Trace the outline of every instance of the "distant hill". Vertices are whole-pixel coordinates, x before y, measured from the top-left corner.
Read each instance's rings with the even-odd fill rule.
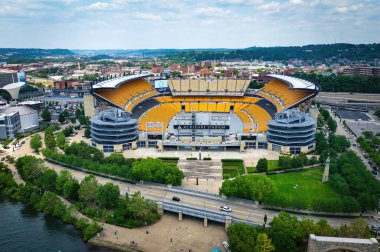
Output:
[[[23,49],[15,48],[0,48],[0,60],[3,60],[9,63],[21,63],[32,62],[39,58],[54,57],[64,56],[64,57],[76,55],[71,51],[67,49],[49,49],[27,48],[21,48]]]
[[[340,43],[342,44],[307,45],[303,46],[275,47],[252,47],[244,49],[238,49],[225,51],[221,50],[216,51],[210,50],[192,50],[184,52],[177,52],[166,56],[170,59],[175,60],[200,61],[203,60],[219,60],[223,59],[228,60],[236,59],[249,60],[259,59],[267,61],[284,61],[292,59],[308,60],[313,61],[321,61],[330,60],[335,61],[345,59],[353,61],[372,61],[376,59],[380,59],[380,44],[361,44],[357,45]]]

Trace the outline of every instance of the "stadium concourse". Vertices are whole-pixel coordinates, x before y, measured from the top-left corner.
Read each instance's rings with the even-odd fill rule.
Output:
[[[103,77],[91,84],[91,95],[85,96],[85,114],[91,117],[91,127],[92,145],[105,152],[122,152],[127,150],[150,147],[155,148],[157,152],[186,150],[193,151],[226,151],[230,150],[244,152],[250,149],[266,149],[286,153],[310,152],[315,149],[315,121],[305,111],[309,109],[311,101],[319,92],[319,86],[307,80],[282,75],[270,74],[271,80],[260,90],[249,89],[250,80],[234,79],[176,79],[160,80],[154,79],[148,74],[139,74],[135,75],[111,76]]]

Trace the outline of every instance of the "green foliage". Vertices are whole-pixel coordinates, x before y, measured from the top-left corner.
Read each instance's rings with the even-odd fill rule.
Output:
[[[2,163],[0,163],[0,194],[2,194],[5,190],[13,187],[17,187],[17,185],[13,179],[13,177],[12,173],[8,168],[6,164]]]
[[[50,169],[46,169],[42,174],[35,182],[35,184],[44,190],[55,191],[56,187],[57,174],[54,170]]]
[[[147,199],[145,199],[141,196],[140,192],[135,192],[137,193],[132,194],[130,198],[127,201],[127,211],[129,214],[131,218],[141,221],[143,223],[151,223],[159,219],[159,216],[157,212],[157,206],[155,202]]]
[[[65,154],[67,155],[71,155],[85,159],[91,160],[94,161],[102,161],[104,157],[104,154],[99,150],[89,145],[82,141],[78,143],[75,142],[65,148]]]
[[[41,116],[44,121],[51,121],[51,114],[49,110],[47,109],[49,108],[46,108],[42,111]]]
[[[267,176],[263,175],[247,175],[245,176],[239,176],[232,180],[224,180],[221,188],[220,189],[220,193],[225,194],[223,195],[253,200],[264,201],[268,199],[276,190],[276,188],[274,184]]]
[[[260,158],[258,161],[256,168],[258,172],[266,172],[268,169],[268,162],[266,158]]]
[[[34,183],[43,173],[46,169],[42,160],[38,159],[33,156],[25,156],[18,158],[15,165],[18,171],[18,172],[23,180]]]
[[[62,124],[65,122],[65,118],[66,119],[64,114],[62,113],[64,112],[60,113],[58,117],[58,121]]]
[[[380,167],[380,138],[379,136],[375,136],[372,132],[366,131],[364,131],[361,136],[357,140],[360,145],[361,148],[367,153],[369,158],[375,163],[376,163],[377,167]]]
[[[63,195],[68,198],[75,201],[78,200],[79,196],[79,191],[80,187],[79,182],[75,179],[72,178],[65,182],[65,183],[63,187]]]
[[[86,229],[89,224],[89,223],[88,219],[84,218],[80,218],[75,224],[75,227],[80,230],[82,231]]]
[[[79,191],[78,190],[79,195],[79,199],[83,201],[86,205],[90,205],[92,203],[96,200],[96,198],[98,187],[98,183],[95,177],[91,175],[90,175],[88,176],[87,176],[81,181]]]
[[[61,170],[56,180],[56,190],[58,194],[62,195],[63,193],[65,183],[72,178],[70,172],[66,170]]]
[[[132,165],[132,178],[135,180],[139,180],[150,181],[164,184],[181,185],[184,175],[182,171],[178,169],[178,167],[170,165],[166,163],[159,159],[148,158],[146,159],[136,160]]]
[[[254,248],[254,252],[270,252],[275,250],[275,248],[272,244],[272,240],[268,237],[266,233],[261,233],[257,236],[256,243]]]
[[[65,137],[67,137],[71,135],[74,131],[74,127],[72,126],[67,126],[69,127],[65,127],[62,131],[64,133]]]
[[[338,159],[330,161],[330,174],[333,178],[331,181],[332,185],[338,191],[357,200],[362,210],[364,211],[377,209],[377,201],[380,196],[380,186],[378,182],[367,169],[367,168],[360,158],[352,151],[348,151],[337,158]],[[353,207],[357,208],[357,203],[352,203]]]
[[[297,73],[296,76],[307,79],[316,81],[320,84],[321,88],[324,92],[343,92],[376,93],[380,93],[380,77],[364,76],[326,76],[314,74]]]
[[[111,183],[106,183],[105,185],[101,186],[98,187],[96,199],[97,199],[97,203],[102,207],[107,208],[113,208],[117,206],[120,195],[120,192],[119,187]]]
[[[289,214],[285,212],[281,212],[278,216],[274,217],[271,223],[270,222],[271,229],[269,230],[269,234],[275,247],[280,251],[296,251],[296,242],[302,239],[303,237],[301,226],[296,217]]]
[[[57,134],[56,139],[56,143],[59,148],[63,149],[66,143],[66,138],[64,133],[62,132],[61,132]]]
[[[83,238],[86,242],[94,236],[101,231],[102,231],[102,227],[98,224],[99,223],[93,222],[86,227],[83,232]]]
[[[40,148],[42,147],[42,143],[41,136],[38,134],[36,134],[31,138],[30,143],[30,147],[37,153],[38,153]]]
[[[335,120],[334,119],[330,117],[327,121],[327,125],[329,129],[331,132],[335,133],[337,128],[337,124]]]
[[[244,164],[242,160],[240,159],[222,159],[223,178],[223,179],[227,179],[235,177],[239,175],[241,175],[245,174]]]
[[[227,233],[229,238],[228,241],[231,251],[238,252],[247,252],[251,251],[254,252],[255,244],[255,242],[261,230],[255,227],[250,226],[246,224],[241,223],[237,223],[232,225],[228,228]]]
[[[372,235],[368,227],[368,224],[366,220],[362,218],[357,218],[352,220],[350,225],[343,224],[340,228],[338,232],[339,236],[343,237],[358,238],[363,238],[367,239],[372,237]]]
[[[45,129],[44,135],[44,139],[46,148],[54,149],[56,147],[56,143],[53,131],[53,128],[49,127]]]

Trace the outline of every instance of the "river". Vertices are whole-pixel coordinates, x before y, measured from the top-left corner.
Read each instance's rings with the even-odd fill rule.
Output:
[[[97,248],[97,249],[88,247],[86,243],[83,242],[80,232],[72,225],[66,224],[54,217],[46,216],[36,211],[31,207],[19,202],[10,200],[0,195],[0,252],[22,252],[27,251],[34,252],[54,251],[69,252],[96,251],[100,252],[109,251],[109,250]]]

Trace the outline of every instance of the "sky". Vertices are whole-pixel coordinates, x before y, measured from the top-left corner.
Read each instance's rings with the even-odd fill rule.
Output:
[[[205,48],[244,48],[254,46],[291,46],[295,45],[343,43],[380,43],[380,0],[190,0],[72,0],[0,0],[0,47],[25,48],[109,49]]]

